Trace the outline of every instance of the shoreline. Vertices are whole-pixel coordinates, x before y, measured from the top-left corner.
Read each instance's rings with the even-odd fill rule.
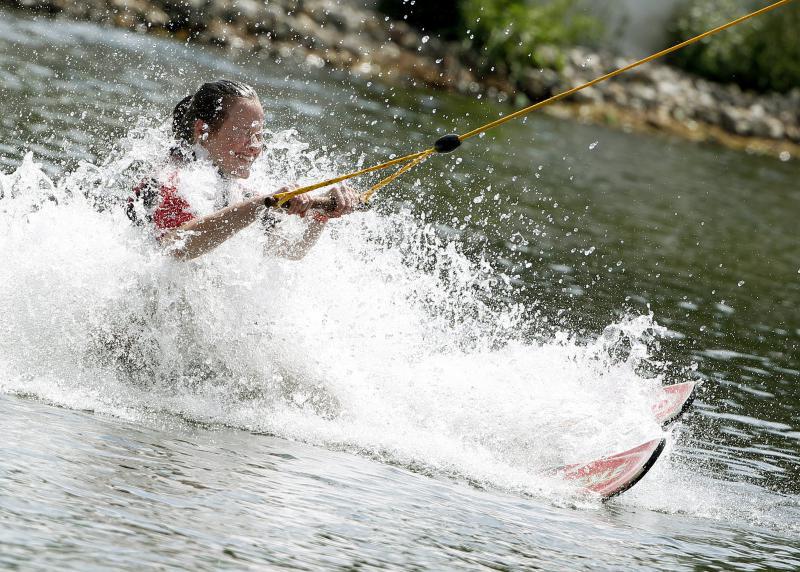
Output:
[[[150,33],[189,43],[217,46],[233,53],[249,52],[274,59],[289,59],[301,65],[343,71],[354,79],[432,88],[488,98],[516,109],[581,84],[630,62],[624,59],[578,47],[565,49],[565,67],[560,71],[531,69],[515,84],[501,75],[480,76],[474,72],[477,55],[459,44],[424,35],[404,22],[393,20],[370,9],[357,0],[272,0],[268,3],[251,0],[188,0],[177,4],[168,0],[91,0],[77,4],[68,0],[0,0],[0,5],[22,13],[111,25],[141,33]],[[777,157],[784,161],[800,157],[800,86],[787,94],[745,92],[734,85],[712,83],[656,61],[573,95],[569,99],[543,108],[550,115],[632,131],[677,136],[694,142],[718,144],[733,149]]]

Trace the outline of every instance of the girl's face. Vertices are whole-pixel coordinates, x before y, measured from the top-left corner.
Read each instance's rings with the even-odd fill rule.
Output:
[[[257,99],[237,98],[232,102],[225,118],[215,131],[209,132],[207,124],[199,120],[195,123],[195,140],[205,148],[213,162],[223,174],[239,178],[248,178],[250,174],[250,167],[262,151],[264,114],[261,104]]]

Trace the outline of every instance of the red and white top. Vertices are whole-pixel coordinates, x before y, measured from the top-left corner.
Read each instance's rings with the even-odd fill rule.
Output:
[[[173,171],[165,180],[160,181],[154,178],[145,179],[136,186],[127,201],[126,213],[134,223],[139,224],[146,222],[153,224],[159,236],[170,230],[178,227],[195,218],[194,214],[188,201],[179,194],[177,187],[177,171]]]
[[[181,225],[194,219],[195,217],[188,202],[179,194],[176,186],[177,172],[171,175],[166,182],[159,185],[159,202],[152,214],[153,222],[159,233],[163,233],[169,230],[180,227]]]
[[[181,170],[175,168],[163,177],[145,179],[136,186],[127,202],[126,213],[134,223],[140,225],[144,223],[152,224],[159,238],[168,231],[177,228],[203,214],[209,214],[232,203],[243,199],[252,194],[250,190],[242,186],[239,181],[222,179],[215,170],[206,169],[200,164],[197,169],[183,175],[190,177],[188,181],[182,181]]]

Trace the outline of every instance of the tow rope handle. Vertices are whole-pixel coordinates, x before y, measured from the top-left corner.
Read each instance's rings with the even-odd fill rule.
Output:
[[[433,148],[437,153],[441,153],[443,154],[452,152],[459,147],[462,143],[460,136],[456,134],[448,134],[438,139],[435,143]]]

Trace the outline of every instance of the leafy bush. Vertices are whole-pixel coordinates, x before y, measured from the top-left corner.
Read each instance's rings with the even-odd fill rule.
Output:
[[[563,65],[559,51],[554,58],[552,48],[584,43],[599,38],[601,27],[598,21],[584,12],[584,0],[552,0],[545,2],[534,2],[523,0],[462,0],[461,7],[463,26],[469,29],[474,37],[473,41],[490,62],[505,62],[512,77],[524,68],[537,67],[560,69]]]
[[[800,3],[791,3],[677,52],[672,57],[673,63],[689,71],[713,80],[725,82],[734,82],[743,87],[764,91],[770,90],[787,91],[794,87],[800,87]],[[685,0],[676,10],[671,32],[675,41],[681,41],[732,20],[765,4],[748,0]]]
[[[599,21],[585,13],[585,0],[443,0],[436,2],[425,0],[379,0],[378,7],[384,13],[430,32],[437,33],[448,39],[469,39],[478,52],[486,68],[494,66],[515,76],[523,70],[531,67],[560,69],[563,64],[559,48],[598,39],[601,29]]]

